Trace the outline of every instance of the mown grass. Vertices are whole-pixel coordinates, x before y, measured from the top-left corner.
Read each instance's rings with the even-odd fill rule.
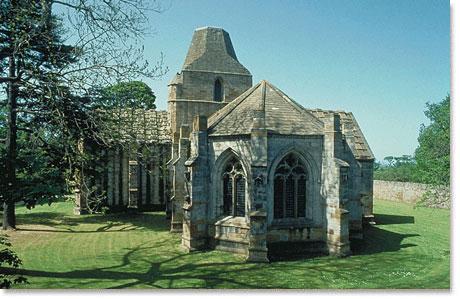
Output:
[[[32,210],[18,208],[18,230],[8,233],[16,251],[23,260],[22,272],[28,279],[30,284],[19,286],[26,288],[313,288],[431,288],[450,288],[450,242],[449,211],[425,208],[415,208],[405,204],[382,201],[375,201],[375,210],[377,225],[367,228],[364,241],[353,244],[354,255],[347,258],[318,257],[259,264],[245,263],[243,257],[228,253],[212,251],[187,254],[180,249],[180,235],[168,233],[168,225],[162,213],[146,213],[138,215],[99,215],[73,216],[71,203],[63,202],[47,206],[39,206]]]

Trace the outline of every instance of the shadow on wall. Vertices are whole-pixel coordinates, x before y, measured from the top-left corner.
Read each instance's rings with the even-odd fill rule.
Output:
[[[363,240],[359,240],[353,239],[350,244],[352,255],[369,255],[378,253],[399,251],[404,248],[412,247],[417,245],[409,243],[402,244],[404,239],[408,238],[420,236],[419,234],[406,234],[396,233],[382,228],[378,226],[366,226],[364,229],[364,236]],[[276,242],[278,243],[268,244],[269,254],[270,261],[289,261],[316,257],[324,255],[327,250],[326,245],[322,242]],[[397,215],[375,214],[377,225],[406,224],[415,224],[414,217]]]
[[[326,246],[324,242],[313,242],[299,241],[297,242],[276,242],[267,244],[268,250],[268,257],[270,262],[283,261],[293,261],[297,260],[313,258],[327,255],[327,250]]]

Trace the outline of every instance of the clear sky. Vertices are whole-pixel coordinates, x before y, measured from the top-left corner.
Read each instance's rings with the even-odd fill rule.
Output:
[[[420,124],[428,121],[423,113],[426,102],[438,102],[450,92],[450,1],[394,0],[338,1],[319,1],[299,0],[283,1],[269,0],[259,1],[237,0],[227,1],[195,0],[191,1],[165,0],[163,5],[169,8],[161,14],[151,13],[151,34],[145,38],[146,58],[154,64],[162,51],[165,56],[165,64],[170,70],[163,78],[155,81],[147,81],[157,96],[158,109],[167,109],[167,84],[176,72],[180,71],[195,28],[206,26],[222,27],[230,34],[238,59],[253,74],[253,84],[265,78],[305,107],[352,111],[378,161],[389,155],[413,154],[416,147]]]

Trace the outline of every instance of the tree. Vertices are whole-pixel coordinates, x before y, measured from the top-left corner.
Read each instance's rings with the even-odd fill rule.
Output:
[[[147,170],[147,165],[154,161],[162,154],[158,146],[160,138],[158,119],[154,109],[156,97],[150,87],[141,81],[132,81],[130,82],[121,82],[104,88],[95,92],[91,106],[94,120],[97,127],[97,133],[82,140],[82,152],[87,162],[81,165],[83,170],[81,175],[76,178],[76,186],[84,196],[86,203],[86,210],[90,213],[100,212],[107,202],[103,186],[99,180],[107,169],[108,151],[120,151],[128,154]]]
[[[26,132],[19,131],[17,141],[17,155],[16,160],[17,170],[16,174],[17,184],[21,188],[17,188],[16,196],[22,200],[28,208],[34,207],[37,203],[41,204],[46,203],[51,204],[52,201],[62,197],[68,193],[66,186],[65,177],[59,166],[61,157],[49,154],[42,146],[41,140]],[[3,173],[4,167],[6,163],[5,158],[5,146],[0,143],[0,173]],[[0,183],[0,201],[2,201],[3,194],[3,190],[6,190],[5,180],[1,180]],[[46,138],[42,132],[39,137],[42,139]]]
[[[415,159],[417,163],[417,172],[422,182],[437,185],[450,185],[450,95],[438,103],[427,103],[425,114],[430,121],[430,124],[421,126],[418,139],[419,145],[415,152]]]
[[[378,180],[396,181],[407,182],[419,182],[416,173],[416,165],[415,161],[413,157],[409,155],[404,155],[399,157],[397,156],[389,156],[384,158],[384,163],[378,163],[378,162],[374,164],[374,178]]]
[[[92,113],[91,92],[114,82],[131,79],[137,76],[155,77],[163,73],[161,60],[156,66],[150,67],[148,63],[142,60],[142,49],[134,46],[144,32],[147,19],[145,12],[148,7],[145,1],[158,12],[158,8],[154,2],[138,0],[107,0],[103,1],[91,0],[12,0],[1,2],[0,45],[0,83],[6,84],[6,101],[0,102],[5,108],[6,113],[4,163],[4,198],[3,229],[15,228],[15,202],[21,199],[17,188],[18,152],[17,146],[18,130],[29,134],[40,141],[40,145],[47,153],[61,158],[60,169],[67,168],[68,182],[86,160],[80,153],[79,146],[81,140],[98,140],[97,113]],[[62,21],[53,13],[58,7],[67,19],[66,32]],[[70,45],[64,44],[64,40],[70,41]]]
[[[145,116],[155,109],[155,101],[156,97],[150,87],[143,82],[139,81],[132,81],[128,82],[120,82],[110,86],[105,87],[101,90],[96,91],[93,97],[93,102],[91,108],[94,113],[93,118],[94,119],[98,130],[97,137],[92,139],[101,145],[109,146],[132,147],[141,140],[146,140],[146,136],[142,136],[142,131],[134,124],[140,124]],[[159,136],[149,136],[150,141],[154,141]]]
[[[6,121],[6,134],[4,162],[4,183],[6,187],[3,195],[4,199],[3,225],[4,229],[15,228],[15,213],[14,209],[15,203],[18,199],[17,168],[17,160],[18,150],[17,146],[18,130],[30,130],[32,129],[18,127],[18,123],[29,123],[33,125],[28,114],[40,113],[33,101],[39,99],[42,103],[46,98],[47,90],[31,89],[31,85],[41,84],[47,89],[54,78],[46,75],[50,70],[58,68],[72,61],[74,56],[70,48],[59,44],[57,19],[52,17],[49,13],[49,4],[44,1],[38,1],[28,2],[16,0],[11,1],[2,2],[1,10],[2,22],[0,26],[0,40],[2,47],[1,57],[2,75],[0,82],[7,82]],[[17,116],[25,111],[25,115]],[[7,68],[7,72],[2,71]]]
[[[102,100],[96,103],[100,104],[105,109],[121,108],[123,109],[127,108],[140,109],[155,109],[155,97],[154,93],[148,85],[141,81],[133,81],[129,82],[121,82],[103,89],[101,93]]]

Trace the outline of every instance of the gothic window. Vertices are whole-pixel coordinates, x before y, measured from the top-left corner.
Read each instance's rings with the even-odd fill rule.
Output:
[[[340,170],[340,180],[341,178],[340,185],[340,193],[341,198],[348,198],[348,176],[348,169],[344,167],[341,167]]]
[[[222,177],[223,197],[223,209],[224,215],[237,216],[245,216],[245,209],[246,179],[240,162],[236,158],[232,158],[226,165],[224,168],[224,172]]]
[[[224,93],[222,81],[221,79],[216,79],[214,83],[214,101],[221,102],[223,99],[223,95]]]
[[[274,180],[274,219],[289,218],[293,218],[306,217],[307,187],[308,178],[306,168],[300,159],[294,154],[289,154],[279,163],[275,171]]]

